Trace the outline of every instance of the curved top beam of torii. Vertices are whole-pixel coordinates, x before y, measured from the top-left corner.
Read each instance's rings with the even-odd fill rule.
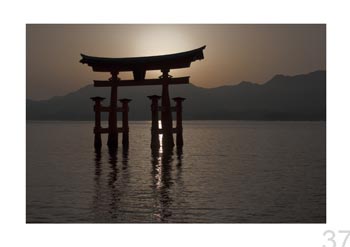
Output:
[[[190,66],[191,62],[198,60],[204,59],[203,51],[206,46],[202,46],[202,47],[192,50],[184,52],[172,54],[154,56],[140,57],[115,58],[95,57],[81,54],[82,58],[80,62],[89,66],[92,67],[93,71],[100,72],[122,72],[126,71],[141,72],[141,74],[148,70],[164,70],[186,68]]]

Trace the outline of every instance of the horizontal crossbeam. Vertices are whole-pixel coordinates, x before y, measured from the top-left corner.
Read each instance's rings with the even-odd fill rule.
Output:
[[[163,85],[164,81],[164,79],[146,79],[144,80],[139,81],[131,80],[123,80],[116,82],[116,86],[142,86],[159,85]],[[188,84],[189,82],[189,76],[187,77],[170,78],[168,84]],[[108,81],[94,80],[94,86],[97,87],[111,87],[114,82],[110,81]]]
[[[203,50],[205,49],[205,46],[192,50],[184,52],[172,54],[144,57],[115,58],[97,57],[81,54],[82,58],[80,61],[81,63],[86,64],[92,67],[93,71],[107,72],[124,71],[136,71],[136,73],[144,73],[143,71],[153,70],[174,69],[185,68],[190,67],[191,63],[197,60],[205,59],[204,58]]]

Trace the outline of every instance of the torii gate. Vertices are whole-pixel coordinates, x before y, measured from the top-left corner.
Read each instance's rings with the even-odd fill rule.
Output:
[[[174,78],[168,74],[171,69],[178,69],[190,67],[193,61],[204,59],[203,51],[206,46],[196,49],[180,53],[156,56],[119,58],[109,58],[88,56],[81,53],[82,58],[80,62],[89,66],[96,72],[110,72],[111,78],[107,81],[94,80],[94,87],[111,87],[110,107],[103,107],[100,103],[104,98],[98,97],[91,98],[95,101],[95,148],[101,148],[101,133],[108,133],[108,140],[107,144],[110,148],[114,148],[118,146],[118,132],[123,132],[123,144],[128,145],[128,136],[127,115],[129,98],[120,100],[123,104],[122,108],[117,108],[117,87],[131,86],[162,85],[161,107],[156,109],[152,107],[152,117],[155,112],[161,111],[161,116],[162,130],[155,131],[153,124],[154,116],[152,119],[152,146],[158,146],[153,136],[160,133],[163,134],[163,146],[172,148],[174,146],[172,122],[172,108],[170,104],[169,91],[169,84],[189,84],[189,76],[185,77]],[[177,133],[181,132],[181,137],[177,143],[178,145],[182,145],[182,125],[179,121],[179,115],[181,123],[181,102],[185,99],[178,97],[173,99],[177,102],[177,116],[178,120]],[[109,112],[108,123],[108,128],[101,128],[99,121],[101,111]],[[158,79],[145,79],[146,70],[159,70],[163,73]],[[134,80],[121,80],[118,76],[119,72],[126,72],[130,70],[133,74]],[[123,128],[117,128],[117,111],[123,112]],[[149,96],[153,106],[160,97]]]

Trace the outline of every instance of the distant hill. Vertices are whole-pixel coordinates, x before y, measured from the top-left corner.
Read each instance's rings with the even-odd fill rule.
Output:
[[[316,71],[308,74],[293,76],[276,75],[270,80],[263,84],[257,84],[249,82],[242,82],[237,85],[220,87],[209,89],[198,87],[193,84],[170,86],[170,97],[180,96],[187,98],[184,104],[184,120],[228,120],[232,119],[241,120],[326,120],[326,71]],[[27,99],[27,120],[90,120],[94,119],[93,104],[89,97],[96,96],[107,97],[103,105],[108,105],[110,88],[94,88],[93,85],[88,85],[76,91],[60,97],[54,97],[48,100],[36,101]],[[145,86],[143,87],[123,87],[118,90],[118,98],[128,97],[132,99],[130,106],[130,120],[147,120],[151,119],[150,102],[147,96],[153,94],[161,95],[161,86]],[[102,117],[106,119],[106,114]]]

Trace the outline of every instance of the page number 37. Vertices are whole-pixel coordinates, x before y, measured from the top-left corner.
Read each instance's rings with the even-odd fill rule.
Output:
[[[350,235],[350,230],[347,231],[343,230],[338,231],[337,233],[331,230],[328,230],[324,232],[323,235],[326,239],[325,240],[326,244],[325,244],[321,247],[345,247],[350,246],[350,245],[347,245],[347,241]]]

